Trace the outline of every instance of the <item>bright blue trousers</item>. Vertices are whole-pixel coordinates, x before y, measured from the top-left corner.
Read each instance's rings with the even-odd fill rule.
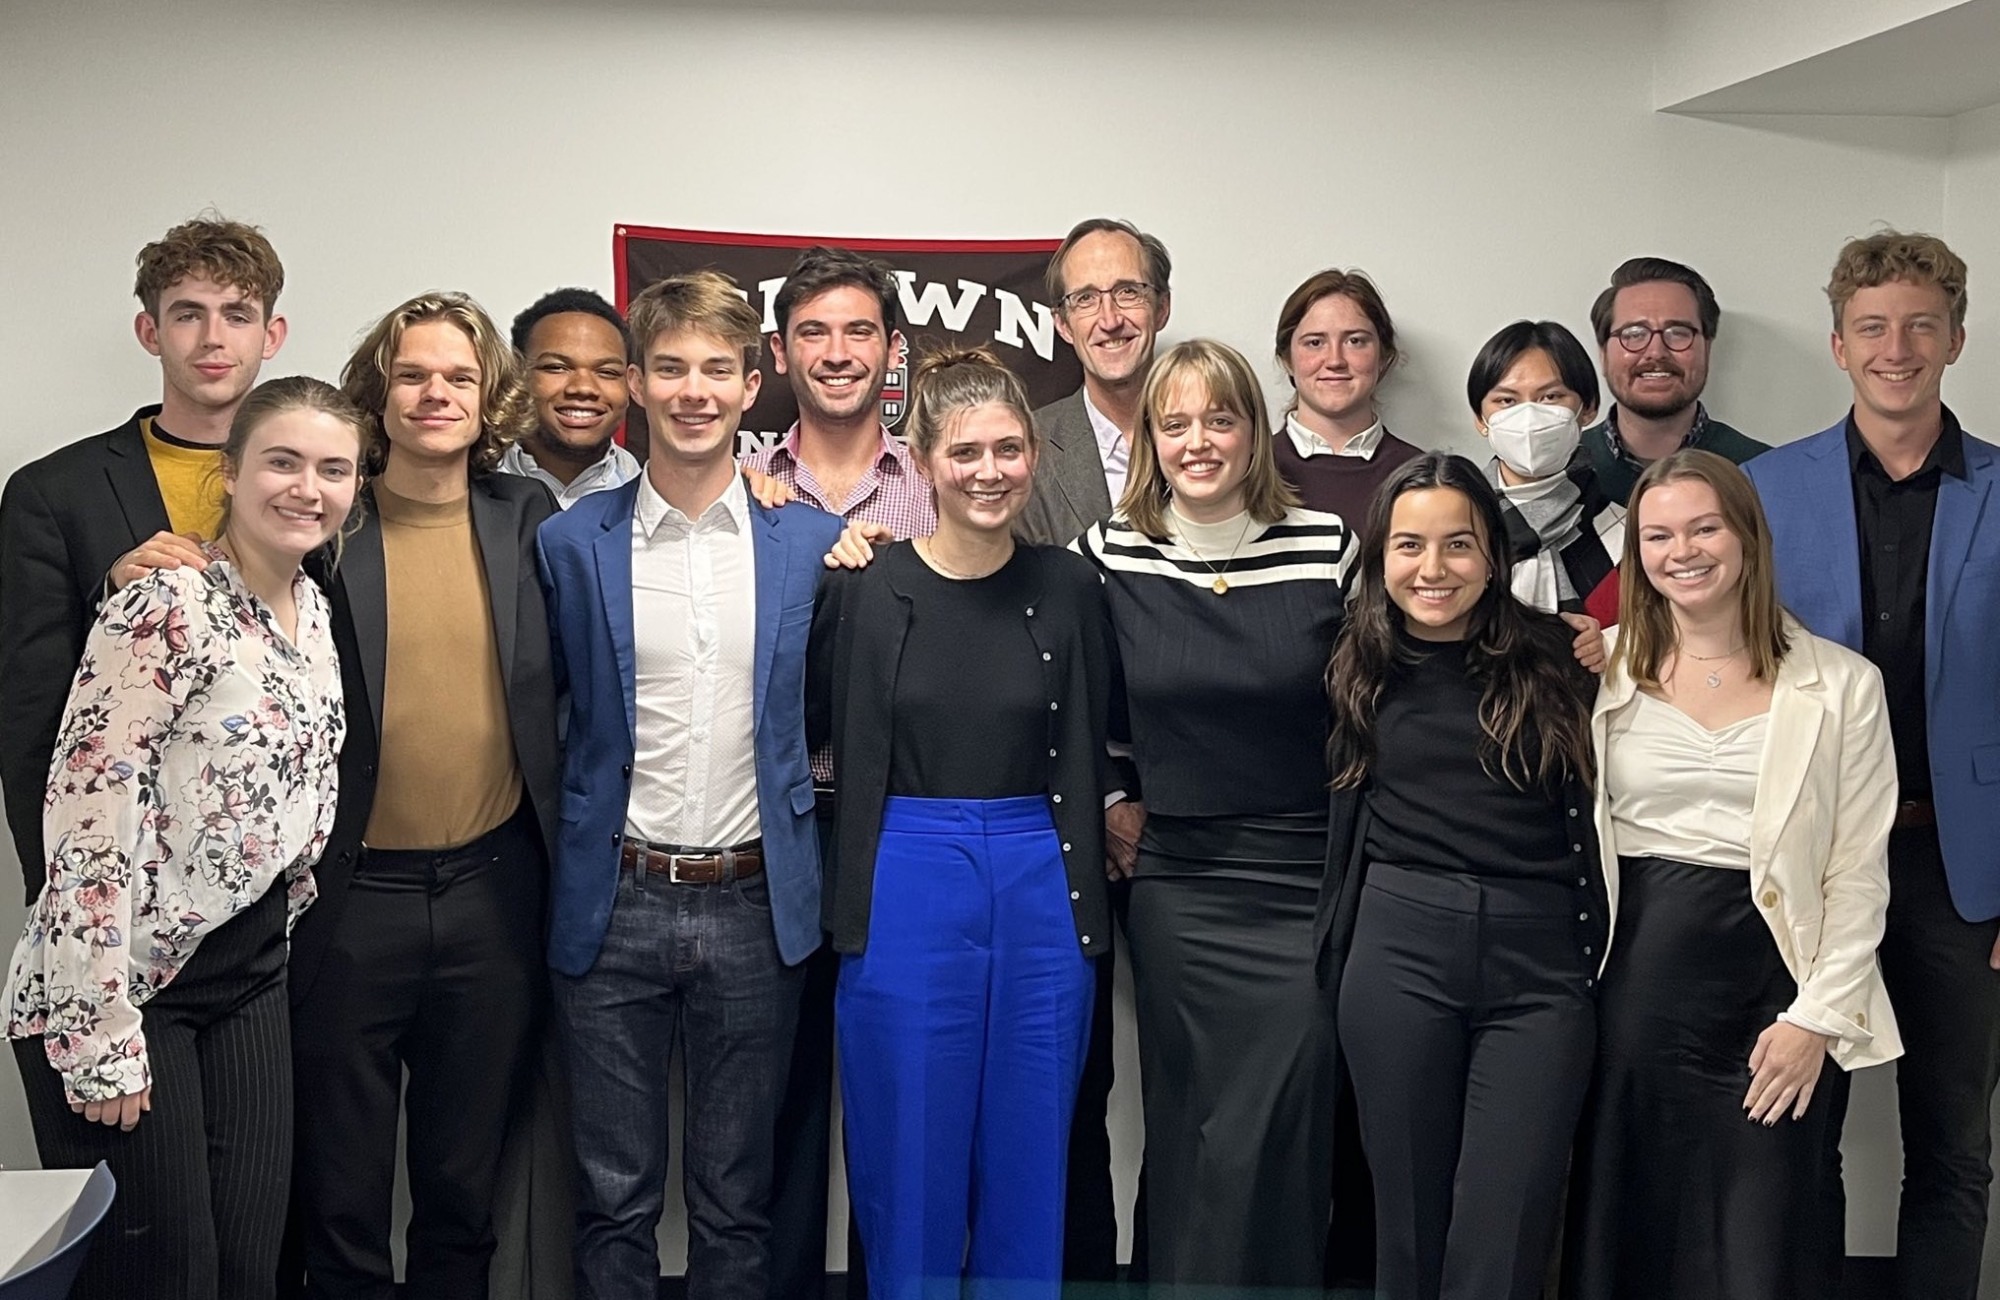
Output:
[[[974,1296],[1054,1300],[1060,1289],[1068,1137],[1090,1028],[1095,976],[1080,948],[1060,846],[1045,796],[978,801],[889,797],[878,851],[867,950],[843,957],[835,1005],[850,1198],[866,1256],[873,1300],[959,1300],[962,1276]]]

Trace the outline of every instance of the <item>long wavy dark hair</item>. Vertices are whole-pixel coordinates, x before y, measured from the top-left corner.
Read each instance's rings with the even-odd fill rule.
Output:
[[[1512,595],[1510,558],[1500,500],[1480,470],[1463,456],[1429,452],[1397,468],[1373,497],[1363,538],[1356,589],[1325,677],[1333,721],[1328,753],[1335,788],[1358,787],[1369,778],[1377,752],[1376,715],[1384,685],[1416,663],[1420,655],[1398,639],[1405,618],[1386,591],[1385,560],[1395,502],[1407,492],[1441,488],[1457,491],[1471,503],[1480,548],[1491,576],[1472,611],[1466,639],[1468,672],[1484,686],[1479,715],[1484,736],[1480,763],[1488,773],[1521,789],[1552,789],[1568,779],[1593,780],[1594,769],[1589,731],[1591,691],[1571,653],[1574,635],[1562,620],[1529,607]]]

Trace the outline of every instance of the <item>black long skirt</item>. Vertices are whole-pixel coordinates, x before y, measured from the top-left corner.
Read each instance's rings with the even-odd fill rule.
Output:
[[[1573,1171],[1563,1290],[1567,1300],[1819,1300],[1838,1295],[1846,1213],[1837,1151],[1848,1098],[1848,1077],[1832,1060],[1825,1062],[1804,1118],[1782,1117],[1773,1128],[1750,1120],[1744,1107],[1755,1040],[1795,998],[1797,989],[1750,894],[1749,873],[1654,858],[1622,858],[1622,890],[1610,965],[1600,986],[1600,1047]]]
[[[1324,868],[1325,821],[1313,816],[1192,820],[1149,818],[1130,895],[1128,942],[1134,980],[1144,1113],[1149,1282],[1155,1287],[1259,1288],[1269,1297],[1293,1288],[1317,1295],[1322,1278],[1332,1179],[1333,1014],[1331,1000],[1316,981],[1312,937],[1318,883]]]

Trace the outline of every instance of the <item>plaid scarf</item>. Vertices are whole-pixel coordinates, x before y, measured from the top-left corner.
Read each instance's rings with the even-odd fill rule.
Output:
[[[1516,595],[1548,611],[1582,612],[1584,601],[1616,567],[1617,559],[1609,553],[1600,536],[1606,512],[1618,509],[1600,489],[1586,453],[1579,451],[1562,473],[1528,485],[1514,486],[1503,483],[1497,457],[1488,462],[1486,476],[1499,494],[1514,568]]]

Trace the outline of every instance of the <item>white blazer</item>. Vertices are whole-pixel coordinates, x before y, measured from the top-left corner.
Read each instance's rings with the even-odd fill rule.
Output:
[[[1849,1070],[1883,1063],[1902,1055],[1902,1042],[1876,959],[1889,895],[1887,847],[1898,798],[1897,776],[1880,674],[1865,657],[1811,634],[1787,614],[1790,649],[1781,661],[1774,687],[1752,813],[1749,874],[1752,897],[1800,991],[1789,1011],[1819,1026],[1840,1031],[1830,1050],[1836,1063]],[[1615,663],[1603,678],[1592,716],[1593,740],[1602,774],[1610,715],[1631,702],[1638,688]],[[1619,893],[1618,856],[1608,802],[1600,778],[1594,813],[1614,915]],[[1616,628],[1606,630],[1607,653],[1615,642]]]

